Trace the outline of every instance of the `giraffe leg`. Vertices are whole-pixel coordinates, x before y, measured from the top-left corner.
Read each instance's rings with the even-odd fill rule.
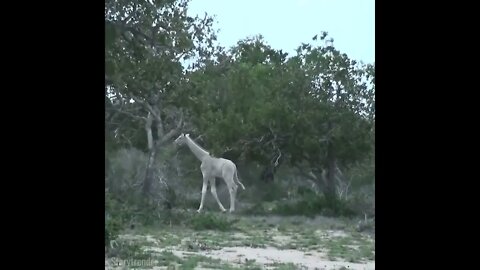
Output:
[[[207,189],[208,180],[208,176],[204,174],[203,178],[203,182],[201,194],[201,200],[200,205],[197,211],[199,214],[202,210],[204,205],[204,201]]]
[[[216,190],[215,177],[213,177],[210,179],[211,193],[217,202],[222,212],[225,212],[226,210],[220,201],[217,194]]]
[[[222,173],[222,177],[226,184],[228,188],[230,197],[230,207],[229,211],[230,213],[235,211],[235,202],[237,189],[238,187],[234,180],[235,168],[232,166],[224,166],[223,169]]]
[[[231,213],[235,211],[235,206],[236,194],[238,186],[234,183],[229,187],[230,199],[230,207],[229,212]]]

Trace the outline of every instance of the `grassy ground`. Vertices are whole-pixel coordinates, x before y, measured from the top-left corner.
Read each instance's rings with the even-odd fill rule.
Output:
[[[140,227],[123,232],[108,252],[106,262],[106,269],[124,269],[117,265],[137,264],[135,269],[307,269],[317,267],[321,269],[338,269],[342,266],[348,269],[374,269],[375,251],[375,242],[374,235],[357,232],[357,220],[320,217],[310,218],[305,217],[253,216],[232,215],[215,212],[208,212],[200,214],[191,213],[185,216],[184,221],[176,225]]]

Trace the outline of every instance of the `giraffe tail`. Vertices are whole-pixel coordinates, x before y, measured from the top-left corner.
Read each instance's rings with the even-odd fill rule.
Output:
[[[235,170],[235,178],[237,183],[241,185],[242,189],[245,190],[245,189],[244,185],[240,182],[237,172],[237,170]]]

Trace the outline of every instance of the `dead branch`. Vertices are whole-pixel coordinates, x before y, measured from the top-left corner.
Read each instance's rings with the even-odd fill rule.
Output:
[[[123,137],[127,142],[130,146],[133,145],[131,141],[131,139],[124,135],[121,135],[121,137]]]
[[[351,181],[347,181],[343,179],[342,180],[343,176],[342,173],[338,167],[337,168],[339,173],[340,171],[340,175],[335,175],[336,183],[338,188],[337,189],[338,195],[341,200],[344,195],[344,199],[347,200],[348,198],[348,191],[351,184]]]
[[[201,139],[202,137],[203,139],[204,134],[202,134],[197,137],[193,139],[192,140],[196,142],[197,141]]]
[[[318,181],[318,179],[312,171],[307,172],[306,173],[304,169],[297,166],[298,167],[296,167],[299,173],[303,176],[316,182]]]
[[[254,138],[250,140],[247,140],[241,139],[237,142],[242,145],[243,145],[244,148],[248,146],[250,144],[256,143],[260,143],[264,140],[265,136],[266,135],[263,135],[259,138]]]
[[[319,192],[318,184],[310,179],[307,179],[307,180],[310,184],[311,186],[311,188],[317,195]]]
[[[277,167],[279,163],[279,159],[281,158],[282,154],[279,148],[277,148],[277,149],[279,153],[279,154],[274,164],[275,166],[276,167]]]

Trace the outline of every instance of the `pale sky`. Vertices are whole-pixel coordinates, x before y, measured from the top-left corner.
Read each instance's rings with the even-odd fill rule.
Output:
[[[325,30],[334,40],[334,46],[342,52],[347,54],[350,58],[372,64],[375,60],[375,0],[370,0],[191,0],[189,4],[189,16],[198,15],[203,18],[205,11],[211,16],[215,14],[214,29],[219,29],[218,38],[219,45],[229,48],[234,45],[241,39],[254,35],[261,34],[269,45],[275,49],[281,49],[291,56],[295,54],[295,50],[302,42],[311,43],[313,36]]]

